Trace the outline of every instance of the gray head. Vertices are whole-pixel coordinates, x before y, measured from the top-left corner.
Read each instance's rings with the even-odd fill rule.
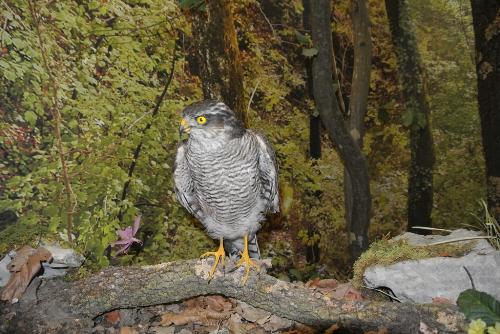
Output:
[[[240,137],[245,133],[245,129],[241,122],[230,108],[223,103],[215,100],[204,100],[190,105],[185,108],[182,114],[182,118],[179,131],[189,133],[191,138],[204,139],[208,139],[218,137],[226,137],[230,139]]]

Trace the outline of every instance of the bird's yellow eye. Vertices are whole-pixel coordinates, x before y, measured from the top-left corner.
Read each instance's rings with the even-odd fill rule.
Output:
[[[198,124],[202,125],[206,123],[207,120],[206,117],[202,116],[200,116],[196,118],[196,120],[198,123]]]

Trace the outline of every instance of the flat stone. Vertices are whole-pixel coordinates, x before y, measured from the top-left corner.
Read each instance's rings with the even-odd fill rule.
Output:
[[[7,265],[11,262],[12,258],[12,252],[10,252],[10,253],[4,256],[0,261],[0,287],[2,287],[6,285],[10,277],[10,272],[7,268]]]
[[[404,302],[431,303],[434,297],[446,298],[455,302],[461,292],[472,287],[471,281],[464,267],[469,271],[476,289],[488,293],[500,300],[500,252],[495,250],[486,240],[480,240],[472,251],[468,254],[459,258],[449,257],[439,257],[417,260],[399,262],[385,267],[377,265],[367,268],[364,274],[364,283],[369,287],[374,288],[385,287],[390,289],[398,299]],[[458,230],[446,236],[424,236],[407,233],[394,239],[407,238],[412,245],[423,245],[441,241],[478,235],[477,231]]]
[[[84,258],[81,254],[77,253],[75,250],[68,248],[63,248],[56,244],[49,245],[41,245],[52,253],[53,259],[49,266],[52,268],[75,268],[79,267],[83,264]]]

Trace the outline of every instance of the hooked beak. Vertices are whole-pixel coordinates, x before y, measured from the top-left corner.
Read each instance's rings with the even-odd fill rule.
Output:
[[[183,118],[180,122],[179,133],[180,134],[187,133],[188,135],[190,131],[190,127],[188,122]]]

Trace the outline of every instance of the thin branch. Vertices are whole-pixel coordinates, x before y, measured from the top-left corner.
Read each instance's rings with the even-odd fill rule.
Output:
[[[40,288],[37,303],[30,303],[22,300],[9,323],[23,325],[22,329],[36,328],[33,332],[46,333],[56,318],[58,326],[65,329],[85,324],[89,327],[93,326],[93,318],[109,311],[124,308],[135,308],[153,305],[167,304],[202,295],[221,295],[237,299],[281,317],[286,318],[318,328],[326,328],[334,324],[358,332],[377,331],[383,328],[389,333],[418,333],[422,325],[426,326],[430,333],[466,333],[467,324],[464,316],[459,313],[456,306],[443,304],[424,304],[342,300],[337,300],[328,295],[316,294],[314,289],[307,288],[303,284],[281,281],[263,272],[252,273],[246,285],[241,284],[243,268],[227,273],[217,270],[213,279],[208,282],[208,277],[213,261],[209,260],[188,260],[141,267],[111,267],[81,281],[67,282],[60,280],[50,280]],[[66,332],[86,332],[81,328]]]
[[[145,135],[147,131],[151,128],[154,117],[158,114],[160,106],[164,99],[167,93],[169,87],[172,81],[174,73],[176,60],[176,51],[177,45],[179,40],[177,40],[174,47],[169,77],[165,84],[162,92],[158,98],[154,108],[152,112],[151,111],[152,118],[148,124],[144,128],[142,132],[143,138],[142,136],[141,140],[134,150],[132,162],[130,163],[128,171],[128,178],[124,185],[121,198],[122,203],[126,198],[132,177],[134,171],[143,145],[143,140]],[[120,221],[123,219],[123,208],[121,208],[118,217]]]
[[[248,104],[247,109],[247,113],[249,112],[253,98],[260,83],[260,80],[258,80],[255,87],[254,88],[251,94]]]
[[[468,237],[452,239],[436,242],[425,245],[427,246],[431,246],[449,243],[459,242],[464,241],[482,239],[492,239],[495,237],[487,236],[476,236],[472,237]]]
[[[71,181],[69,177],[64,151],[61,134],[61,123],[62,121],[57,98],[57,82],[48,61],[47,51],[45,48],[40,27],[40,18],[37,17],[33,2],[29,0],[29,8],[35,27],[39,46],[44,66],[49,77],[49,81],[51,93],[51,106],[45,106],[50,112],[54,121],[54,131],[59,157],[61,163],[63,180],[67,199],[67,233],[68,241],[72,244],[73,214],[77,206],[77,201],[71,185]]]
[[[402,301],[394,295],[392,295],[380,289],[376,288],[369,287],[365,285],[362,285],[362,287],[371,290],[376,291],[383,294],[384,295],[388,297],[401,303],[402,303]]]
[[[410,228],[415,229],[428,230],[437,231],[441,231],[448,232],[450,233],[454,231],[447,229],[436,228],[421,226],[414,226]]]
[[[470,280],[471,284],[473,290],[476,290],[474,282],[472,278],[472,276],[469,270],[464,266],[463,267],[463,268],[468,276],[469,280]]]
[[[269,19],[268,19],[261,6],[259,2],[256,3],[256,4],[259,10],[264,18],[268,24],[272,32],[273,36],[277,37],[276,36],[276,34],[272,24]]]

